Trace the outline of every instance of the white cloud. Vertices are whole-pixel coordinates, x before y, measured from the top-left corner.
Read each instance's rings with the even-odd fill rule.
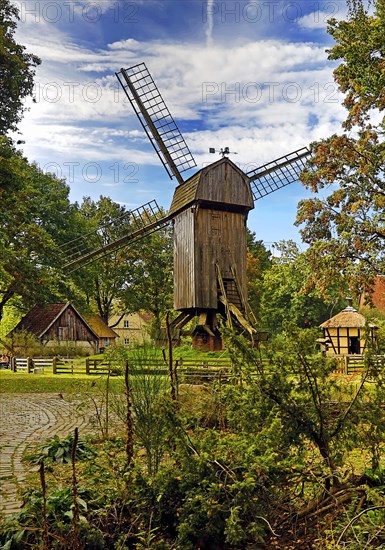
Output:
[[[120,87],[114,73],[124,67],[145,61],[169,109],[183,131],[199,167],[215,159],[208,152],[209,147],[221,148],[227,146],[238,154],[230,157],[243,168],[250,163],[262,164],[304,146],[337,130],[343,115],[339,97],[333,81],[331,64],[327,62],[324,47],[310,42],[289,42],[277,39],[238,41],[227,44],[214,42],[211,47],[194,41],[179,42],[154,40],[142,41],[132,38],[111,42],[104,47],[94,48],[88,44],[75,42],[71,36],[42,20],[36,24],[26,21],[22,29],[22,43],[44,60],[36,75],[35,100],[20,127],[26,142],[24,152],[31,160],[35,159],[43,166],[50,166],[69,181],[76,201],[84,194],[97,195],[107,192],[115,201],[136,206],[156,196],[160,198],[158,203],[168,206],[174,184],[164,185],[167,178],[159,161]],[[100,178],[93,175],[100,165]],[[302,25],[310,24],[303,17]]]
[[[346,18],[347,14],[347,5],[342,2],[329,2],[323,6],[323,8],[310,13],[298,18],[297,23],[301,28],[309,30],[326,30],[328,22],[331,19],[341,20]]]

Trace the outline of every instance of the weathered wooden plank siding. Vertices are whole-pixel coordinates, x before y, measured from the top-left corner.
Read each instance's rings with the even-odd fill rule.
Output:
[[[81,321],[74,311],[70,308],[67,308],[64,312],[52,325],[48,331],[47,335],[49,340],[68,341],[94,341],[95,337]]]
[[[175,218],[174,229],[174,310],[195,308],[195,283],[194,250],[194,211],[189,208]]]
[[[231,266],[236,268],[239,283],[245,298],[247,293],[246,282],[246,235],[245,228],[246,218],[245,214],[204,208],[199,208],[195,210],[189,209],[176,217],[174,231],[174,309],[187,309],[191,308],[206,309],[217,309],[217,277],[216,264],[218,264],[223,278],[233,279]]]
[[[197,218],[196,243],[196,272],[200,272],[200,278],[203,283],[197,287],[197,307],[217,308],[217,279],[216,264],[218,264],[223,278],[233,279],[231,267],[236,267],[239,283],[243,293],[246,298],[246,234],[245,230],[246,216],[242,213],[221,211],[209,209],[200,209]]]

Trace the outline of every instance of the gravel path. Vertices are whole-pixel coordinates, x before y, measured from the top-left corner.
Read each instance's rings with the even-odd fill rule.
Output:
[[[9,515],[20,510],[21,504],[17,494],[20,483],[26,478],[26,465],[22,463],[21,459],[26,448],[56,434],[62,437],[67,436],[77,426],[81,435],[95,431],[91,422],[92,413],[78,412],[75,403],[68,402],[63,396],[55,394],[0,394],[0,514]]]

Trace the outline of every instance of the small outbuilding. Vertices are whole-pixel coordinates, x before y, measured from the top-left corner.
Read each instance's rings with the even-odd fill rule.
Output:
[[[101,317],[97,315],[93,315],[91,316],[85,316],[85,320],[89,326],[98,337],[97,351],[101,353],[108,347],[116,344],[116,340],[120,337],[117,333],[105,323]]]
[[[320,325],[323,330],[323,338],[319,338],[317,341],[328,356],[337,355],[344,356],[357,354],[362,355],[366,347],[368,336],[373,343],[376,338],[376,332],[377,326],[370,322],[352,306],[352,301],[349,297],[347,307],[336,315],[326,321]]]
[[[115,339],[116,335],[101,319],[97,322],[88,322],[77,310],[74,305],[69,302],[44,305],[45,306],[37,305],[28,312],[21,320],[10,335],[20,332],[26,332],[35,336],[41,343],[47,347],[61,345],[68,346],[70,345],[83,350],[89,353],[95,353],[99,351],[100,338],[104,344],[104,334],[110,339]]]

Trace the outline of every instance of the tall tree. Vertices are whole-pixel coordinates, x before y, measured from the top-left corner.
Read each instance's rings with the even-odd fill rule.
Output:
[[[172,239],[170,230],[162,229],[135,243],[131,243],[91,264],[78,273],[76,281],[84,290],[88,297],[90,305],[95,305],[99,314],[107,323],[114,311],[122,314],[144,310],[153,314],[156,328],[160,328],[161,318],[172,305]],[[122,206],[105,197],[101,197],[97,203],[86,197],[81,207],[81,213],[86,219],[94,247],[107,245],[130,231],[130,213]]]
[[[95,309],[107,324],[113,310],[113,303],[120,298],[125,284],[127,267],[125,251],[121,249],[94,262],[74,274],[73,279],[76,285],[82,289],[86,296],[89,307]],[[97,202],[88,197],[83,200],[80,210],[85,226],[85,230],[80,236],[85,236],[85,245],[95,249],[108,244],[128,232],[127,226],[128,221],[126,208],[116,203],[109,198],[101,196]]]
[[[4,306],[19,297],[24,307],[29,307],[36,302],[44,302],[65,295],[65,287],[60,270],[60,255],[58,251],[58,245],[68,240],[74,225],[76,210],[69,202],[69,188],[64,182],[49,174],[44,174],[37,165],[29,163],[13,146],[8,138],[0,135],[0,198],[2,209],[0,220],[0,256],[2,260],[0,264],[0,320],[2,316]]]
[[[35,68],[40,62],[39,58],[33,54],[27,53],[25,47],[17,43],[14,38],[14,35],[19,17],[18,11],[15,5],[9,0],[0,0],[0,134],[4,135],[9,131],[15,131],[25,109],[24,103],[24,99],[32,93]]]
[[[304,241],[310,244],[307,256],[313,270],[312,278],[313,284],[324,290],[331,278],[342,282],[348,280],[352,291],[357,293],[369,286],[377,273],[385,273],[385,180],[384,175],[385,153],[385,121],[383,112],[385,108],[385,0],[374,0],[374,13],[370,14],[360,0],[355,0],[351,5],[348,19],[344,21],[330,20],[328,30],[336,42],[329,52],[329,59],[342,61],[334,72],[334,77],[345,97],[344,104],[348,112],[340,133],[312,145],[313,156],[309,167],[301,178],[306,186],[316,192],[325,189],[330,190],[328,197],[308,199],[300,202],[296,224],[305,224],[301,231]]]
[[[262,290],[262,280],[264,272],[271,267],[271,254],[265,247],[262,240],[256,240],[256,234],[247,229],[247,249],[246,266],[247,272],[248,300],[249,304],[255,316],[259,319],[260,315],[260,305]]]
[[[280,333],[286,323],[291,323],[303,328],[316,327],[330,316],[331,311],[338,311],[339,306],[344,304],[343,300],[339,301],[338,290],[329,283],[327,296],[321,297],[315,289],[309,288],[308,281],[311,273],[311,269],[307,261],[306,254],[301,252],[293,241],[282,241],[276,245],[278,257],[274,258],[270,269],[264,273],[262,285],[261,310],[262,324],[272,333]]]

